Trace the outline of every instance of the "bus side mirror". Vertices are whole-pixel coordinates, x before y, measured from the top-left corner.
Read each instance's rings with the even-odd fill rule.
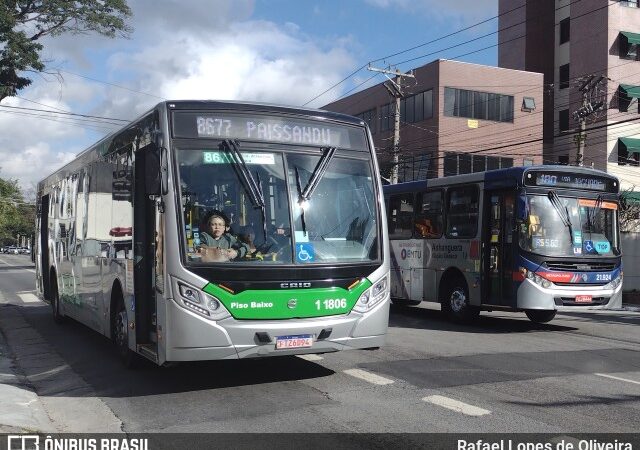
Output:
[[[168,158],[166,149],[161,147],[154,146],[145,156],[145,187],[147,195],[162,195],[168,193]]]

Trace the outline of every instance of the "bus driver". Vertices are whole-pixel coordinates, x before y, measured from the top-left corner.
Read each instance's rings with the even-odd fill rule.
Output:
[[[245,256],[248,252],[248,246],[238,240],[226,230],[229,225],[229,219],[222,211],[214,210],[208,214],[206,225],[206,231],[202,232],[201,239],[203,244],[200,248],[203,262],[218,262],[239,259]]]

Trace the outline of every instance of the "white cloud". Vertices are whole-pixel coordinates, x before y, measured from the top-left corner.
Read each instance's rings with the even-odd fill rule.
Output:
[[[349,36],[320,41],[304,34],[296,23],[287,23],[281,26],[271,22],[250,19],[254,9],[254,0],[196,0],[188,2],[173,0],[154,2],[147,0],[131,0],[134,33],[129,40],[112,40],[93,35],[73,36],[69,35],[46,39],[44,55],[51,69],[60,68],[64,81],[35,79],[32,87],[20,93],[22,97],[53,107],[75,112],[132,120],[162,99],[221,99],[268,102],[301,105],[343,77],[355,64],[350,53],[353,45]],[[23,186],[28,187],[72,158],[74,154],[96,141],[109,130],[94,130],[83,120],[79,126],[69,123],[71,119],[52,121],[34,117],[0,113],[0,176],[18,178]],[[2,104],[39,108],[44,106],[13,98],[4,100]],[[75,76],[71,71],[112,83],[108,85]],[[313,107],[326,103],[321,99]],[[151,93],[155,97],[132,91]],[[129,91],[112,86],[125,86]]]

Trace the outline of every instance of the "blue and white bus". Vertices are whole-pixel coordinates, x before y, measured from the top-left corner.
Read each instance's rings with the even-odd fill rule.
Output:
[[[423,301],[439,302],[443,311],[455,320],[467,321],[476,317],[481,310],[502,309],[524,311],[531,321],[541,323],[551,321],[559,310],[612,309],[621,307],[622,269],[618,219],[619,180],[611,175],[591,169],[562,166],[513,167],[512,168],[384,186],[391,250],[391,297],[395,303],[416,305]]]

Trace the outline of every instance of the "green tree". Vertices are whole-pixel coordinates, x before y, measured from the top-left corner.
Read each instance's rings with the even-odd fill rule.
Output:
[[[35,205],[26,202],[18,185],[17,180],[7,180],[0,178],[0,245],[9,245],[16,244],[16,237],[19,235],[33,236],[34,232],[35,216]]]
[[[126,22],[131,15],[131,11],[125,0],[0,0],[0,101],[7,97],[16,95],[18,91],[30,85],[32,80],[25,73],[39,73],[45,71],[45,64],[41,59],[40,51],[44,48],[38,41],[46,35],[55,36],[67,33],[74,34],[96,33],[112,38],[118,35],[125,37],[129,35],[131,29]]]

